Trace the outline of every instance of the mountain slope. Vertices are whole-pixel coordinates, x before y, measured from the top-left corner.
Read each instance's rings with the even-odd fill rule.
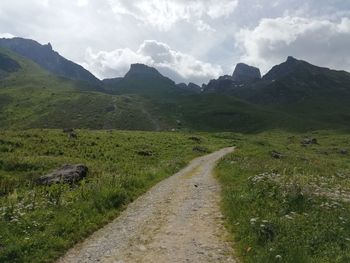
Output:
[[[66,127],[100,129],[128,129],[151,130],[155,130],[154,119],[149,119],[148,107],[151,107],[149,102],[144,98],[136,96],[117,96],[89,90],[86,88],[89,84],[85,82],[75,81],[55,76],[44,70],[36,64],[10,51],[4,49],[0,49],[0,53],[1,57],[6,57],[20,65],[20,69],[7,75],[0,83],[0,128],[61,128]]]
[[[0,54],[6,56],[20,65],[20,69],[10,74],[0,82],[0,123],[2,128],[61,128],[65,127],[99,129],[124,129],[151,130],[188,129],[217,131],[226,130],[232,130],[250,132],[273,126],[278,127],[282,125],[278,122],[270,123],[269,118],[277,119],[274,114],[245,102],[225,96],[201,94],[185,91],[175,86],[173,82],[150,69],[145,76],[134,75],[133,66],[131,72],[122,81],[124,90],[116,90],[121,93],[125,92],[130,94],[114,95],[85,89],[86,82],[74,81],[55,76],[42,69],[36,64],[10,51],[0,49]]]
[[[263,79],[259,81],[236,83],[241,90],[246,90],[245,96],[229,96],[224,92],[198,93],[198,87],[191,89],[187,86],[177,85],[171,80],[161,75],[157,70],[140,64],[132,65],[127,75],[123,78],[104,80],[105,90],[93,90],[94,86],[84,81],[77,81],[55,76],[44,70],[37,64],[13,52],[0,48],[0,62],[2,71],[6,73],[0,83],[0,124],[2,128],[62,128],[66,127],[98,129],[153,130],[188,130],[253,132],[271,129],[307,130],[312,129],[349,127],[349,106],[347,94],[348,90],[343,87],[345,73],[312,68],[315,85],[314,89],[296,85],[310,75],[310,70],[294,70],[277,80]],[[268,98],[280,98],[275,94],[277,90],[282,90],[282,95],[301,90],[303,98],[310,98],[310,100],[295,100],[291,103],[276,103]],[[326,86],[327,80],[333,85],[338,82],[337,89],[321,89],[323,93],[319,93],[319,81]],[[219,79],[224,80],[231,81],[231,77]],[[339,95],[331,97],[333,91]],[[324,109],[324,105],[335,107]],[[317,97],[312,94],[322,94]],[[309,97],[304,95],[310,93]]]
[[[37,42],[33,40],[20,38],[16,38],[8,39],[2,38],[0,41],[0,47],[6,48],[29,59],[33,61],[48,71],[56,75],[75,80],[80,80],[90,82],[95,84],[99,84],[100,82],[95,76],[81,66],[73,62],[66,59],[52,49],[50,42],[46,45],[42,45]]]
[[[186,87],[180,87],[175,84],[175,82],[159,73],[156,69],[143,64],[132,64],[129,70],[123,78],[108,79],[103,81],[105,85],[105,89],[114,94],[135,94],[143,96],[149,98],[155,98],[165,100],[174,100],[177,96],[191,94],[197,92],[193,89]]]
[[[264,108],[274,111],[283,112],[300,119],[304,119],[311,128],[316,128],[320,125],[309,125],[313,120],[330,128],[345,127],[349,127],[350,113],[350,73],[315,66],[307,62],[290,57],[283,63],[275,66],[260,80],[253,82],[240,82],[233,81],[231,77],[222,76],[217,80],[212,80],[205,88],[205,92],[227,95],[239,98]]]

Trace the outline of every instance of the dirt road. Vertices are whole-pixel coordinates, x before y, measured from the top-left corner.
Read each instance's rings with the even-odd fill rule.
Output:
[[[223,225],[223,219],[220,210],[220,187],[213,175],[213,169],[217,161],[225,155],[232,152],[235,148],[226,148],[211,154],[195,159],[184,169],[153,187],[144,195],[128,206],[126,210],[116,219],[83,242],[70,250],[58,263],[77,262],[100,262],[123,263],[135,262],[150,263],[193,262],[203,263],[210,262],[235,262],[230,244],[227,241],[227,234]]]

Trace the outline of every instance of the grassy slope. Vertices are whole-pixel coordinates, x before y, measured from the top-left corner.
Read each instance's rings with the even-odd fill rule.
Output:
[[[37,65],[21,57],[1,48],[0,52],[7,54],[12,58],[19,62],[22,67],[20,71],[12,74],[0,82],[0,120],[2,128],[26,128],[30,127],[51,128],[72,127],[102,129],[108,129],[113,128],[122,129],[155,130],[154,120],[147,113],[149,103],[147,99],[136,96],[116,96],[94,91],[95,88],[81,82],[69,80],[54,76],[43,70]],[[160,126],[167,126],[166,121],[163,122]]]
[[[191,130],[222,131],[256,132],[268,129],[282,128],[297,131],[303,131],[316,128],[320,129],[327,128],[337,122],[343,123],[348,119],[345,105],[343,113],[334,118],[334,114],[327,115],[323,114],[323,118],[317,118],[317,110],[310,111],[305,119],[305,112],[307,108],[318,109],[322,104],[315,102],[315,107],[297,105],[298,113],[295,109],[286,113],[248,103],[235,98],[217,94],[203,94],[191,95],[187,92],[177,91],[171,81],[162,78],[148,79],[129,78],[122,81],[116,95],[103,93],[96,87],[91,86],[85,83],[56,77],[43,70],[36,64],[1,48],[0,52],[19,62],[22,68],[20,71],[12,74],[0,82],[0,122],[2,128],[57,128],[68,127],[98,129],[158,130],[180,129]],[[344,128],[340,124],[339,128]]]
[[[282,132],[267,132],[253,136],[236,136],[238,148],[236,152],[223,159],[216,170],[223,187],[223,208],[236,245],[236,250],[244,262],[350,262],[350,202],[343,202],[339,196],[330,196],[338,190],[350,194],[350,166],[348,160],[348,155],[343,155],[338,152],[343,148],[350,149],[350,135],[324,131],[308,135],[318,139],[319,144],[306,147],[301,146],[300,141],[307,135],[293,134]],[[274,159],[269,155],[272,150],[280,151],[286,156],[281,159]]]
[[[70,139],[62,131],[52,130],[31,130],[23,132],[0,131],[0,208],[0,262],[51,262],[75,243],[103,225],[116,216],[126,205],[153,185],[183,167],[190,159],[205,153],[206,149],[210,151],[229,145],[231,141],[215,136],[203,134],[197,135],[201,140],[201,144],[188,138],[194,134],[168,133],[100,131],[78,131],[78,139],[74,140]],[[33,185],[33,180],[39,176],[66,163],[86,163],[90,170],[88,178],[81,183],[79,187],[60,186],[42,187]],[[152,152],[151,156],[138,155],[137,151],[145,151]],[[193,151],[194,146],[202,147],[203,152]]]

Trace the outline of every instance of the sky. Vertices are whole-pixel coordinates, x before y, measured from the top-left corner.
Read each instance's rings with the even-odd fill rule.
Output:
[[[0,37],[21,37],[33,39],[43,44],[50,42],[55,50],[65,57],[83,66],[101,79],[106,78],[121,77],[127,72],[131,63],[143,63],[156,68],[163,74],[178,82],[192,82],[201,84],[225,74],[232,74],[236,64],[242,62],[258,67],[264,75],[272,66],[283,62],[290,55],[317,65],[342,70],[350,71],[350,0],[164,0],[0,0]]]

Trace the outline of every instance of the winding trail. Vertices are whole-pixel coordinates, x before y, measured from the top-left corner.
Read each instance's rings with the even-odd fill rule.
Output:
[[[145,194],[129,205],[127,209],[117,218],[109,224],[96,232],[82,243],[77,245],[58,261],[59,263],[80,262],[91,262],[132,263],[136,262],[149,263],[196,262],[200,263],[213,262],[236,262],[233,256],[233,251],[227,238],[227,234],[223,225],[223,217],[220,210],[220,187],[213,174],[213,169],[217,161],[225,155],[233,151],[233,147],[224,149],[195,159],[184,169],[153,187]]]

